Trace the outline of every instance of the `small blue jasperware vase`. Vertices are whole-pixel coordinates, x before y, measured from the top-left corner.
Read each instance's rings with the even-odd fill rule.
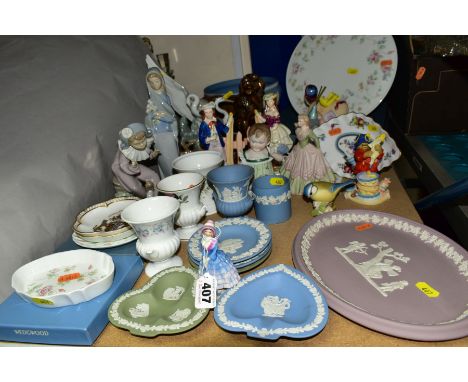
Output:
[[[246,165],[233,165],[229,166],[224,166],[211,170],[207,175],[208,184],[213,188],[214,192],[213,196],[216,206],[217,211],[228,217],[235,217],[244,215],[250,210],[253,204],[253,200],[249,193],[249,188],[254,175],[254,169]]]
[[[252,193],[254,197],[254,206],[257,219],[267,224],[277,224],[287,221],[291,216],[291,195],[289,179],[283,176],[277,175],[265,175],[254,180],[252,188]]]

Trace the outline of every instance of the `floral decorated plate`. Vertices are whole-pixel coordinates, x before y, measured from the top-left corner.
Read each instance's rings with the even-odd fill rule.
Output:
[[[422,224],[390,214],[364,210],[344,210],[327,213],[313,219],[300,230],[294,241],[293,258],[296,267],[314,278],[323,291],[331,308],[348,318],[370,328],[387,334],[415,340],[436,341],[460,338],[468,335],[468,253],[460,246],[442,234]]]
[[[234,264],[238,262],[244,261],[252,258],[264,251],[271,241],[272,237],[271,230],[262,221],[247,217],[232,218],[224,219],[215,222],[215,226],[219,228],[221,232],[219,239],[219,248],[229,255]],[[202,256],[201,232],[197,231],[188,241],[188,250],[189,256],[197,262],[199,262]]]
[[[140,199],[136,197],[122,197],[112,199],[89,207],[80,213],[77,217],[73,227],[74,232],[84,240],[89,240],[95,242],[114,241],[121,240],[129,236],[129,232],[132,232],[132,228],[126,223],[122,221],[120,214],[126,207]]]
[[[195,309],[195,281],[198,275],[194,270],[180,266],[166,269],[153,276],[142,288],[125,293],[116,299],[111,305],[108,311],[109,320],[115,326],[128,330],[135,335],[147,337],[154,337],[161,334],[169,334],[187,331],[201,323],[209,313],[209,309]]]
[[[105,292],[111,287],[114,274],[114,265],[112,257],[102,252],[85,249],[75,250],[55,253],[38,259],[19,268],[12,276],[12,288],[24,299],[41,307],[52,308],[76,304],[90,300]]]
[[[243,278],[238,284],[221,295],[215,309],[215,321],[221,327],[229,331],[244,332],[250,337],[262,339],[276,340],[280,337],[307,338],[319,333],[327,323],[328,311],[326,300],[313,280],[308,276],[284,264],[280,264],[261,269]]]
[[[353,178],[354,174],[345,171],[346,162],[354,157],[354,144],[356,137],[362,134],[368,134],[374,139],[385,133],[385,138],[382,145],[384,155],[378,166],[379,171],[389,166],[402,155],[395,142],[386,131],[376,122],[371,118],[362,114],[349,113],[344,115],[334,118],[314,129],[314,132],[320,142],[320,149],[323,153],[333,172],[342,177]]]
[[[373,111],[384,98],[390,89],[396,74],[398,57],[395,42],[391,36],[342,36],[304,36],[295,48],[288,65],[286,76],[286,83],[287,91],[290,101],[297,113],[305,113],[304,92],[305,86],[311,83],[319,87],[326,86],[325,96],[332,91],[347,101],[350,111],[367,114]]]
[[[72,234],[72,239],[74,243],[80,246],[85,248],[96,249],[104,249],[111,248],[126,244],[137,239],[136,235],[132,230],[129,236],[123,238],[119,240],[109,241],[95,242],[83,239],[75,233]]]

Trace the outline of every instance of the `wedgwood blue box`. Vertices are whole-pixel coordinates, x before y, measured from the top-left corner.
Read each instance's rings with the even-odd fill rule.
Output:
[[[135,253],[134,248],[135,243],[132,241],[133,246],[129,245],[103,251],[112,256],[115,266],[114,280],[110,289],[103,294],[87,302],[61,308],[41,308],[25,301],[15,292],[0,305],[0,341],[71,345],[91,345],[108,324],[107,312],[109,306],[118,296],[131,289],[143,270],[143,263],[140,256],[134,255],[122,255],[126,253]],[[60,250],[76,249],[76,246],[67,242]]]

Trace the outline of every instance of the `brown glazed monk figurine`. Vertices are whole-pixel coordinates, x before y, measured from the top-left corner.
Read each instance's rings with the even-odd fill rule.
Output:
[[[264,80],[256,74],[247,74],[242,79],[239,86],[239,94],[236,98],[234,104],[234,113],[235,131],[238,132],[240,131],[245,138],[248,127],[255,124],[255,110],[259,111],[263,110],[263,100],[265,85]]]

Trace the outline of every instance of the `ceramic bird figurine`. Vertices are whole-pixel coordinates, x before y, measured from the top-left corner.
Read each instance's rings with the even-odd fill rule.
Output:
[[[355,180],[353,179],[340,183],[333,183],[322,181],[317,181],[309,183],[304,187],[304,191],[303,195],[308,198],[312,200],[314,208],[311,213],[313,217],[327,212],[333,211],[334,209],[333,203],[336,197],[341,190],[347,187],[355,184]]]

